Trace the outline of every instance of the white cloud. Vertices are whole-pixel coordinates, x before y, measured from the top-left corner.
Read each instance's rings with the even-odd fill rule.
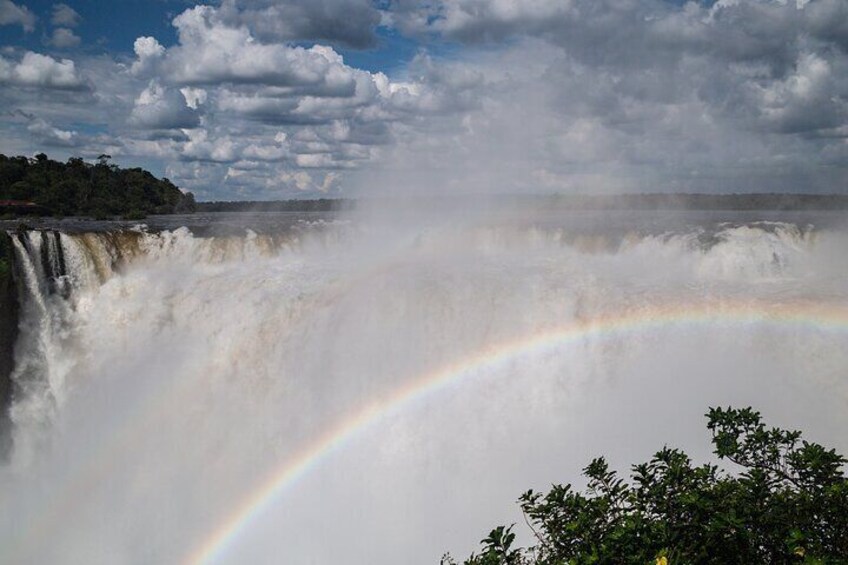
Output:
[[[279,175],[279,180],[283,183],[291,185],[299,191],[305,191],[310,189],[315,185],[310,174],[304,171],[292,172],[284,172]]]
[[[51,45],[60,49],[64,49],[76,47],[81,43],[81,39],[71,30],[66,28],[56,28],[53,32],[50,42]]]
[[[239,153],[238,143],[229,136],[225,135],[217,138],[210,138],[207,130],[201,128],[188,131],[189,140],[182,148],[182,157],[204,161],[223,162],[223,163],[235,161],[238,157]]]
[[[436,0],[432,1],[398,0],[390,5],[387,19],[394,26],[409,33],[434,34],[469,44],[490,44],[512,36],[543,38],[566,49],[570,56],[590,65],[640,67],[658,67],[672,65],[687,56],[713,56],[726,61],[749,61],[758,59],[778,69],[794,63],[793,51],[805,40],[833,42],[848,48],[848,5],[842,0],[826,0],[791,2],[780,0],[721,0],[708,7],[708,3],[690,2],[682,4],[660,0],[455,0]]]
[[[51,21],[52,25],[66,27],[75,27],[81,22],[81,16],[71,7],[63,3],[58,3],[53,5]]]
[[[322,175],[318,175],[304,171],[283,171],[276,178],[271,180],[268,184],[279,183],[285,187],[289,187],[301,192],[313,192],[326,193],[332,190],[336,185],[339,179],[338,173],[330,172]]]
[[[156,129],[179,126],[174,112],[179,108],[181,118],[188,118],[185,109],[207,109],[202,128],[186,132],[186,141],[170,135],[162,139],[184,161],[198,161],[217,168],[221,164],[255,163],[250,175],[221,173],[220,179],[234,180],[238,176],[241,187],[249,180],[270,190],[271,163],[285,163],[294,170],[307,168],[310,172],[356,168],[376,156],[376,147],[390,143],[395,123],[417,119],[423,114],[453,113],[459,106],[454,92],[473,88],[451,73],[451,81],[438,79],[436,71],[404,81],[400,86],[381,73],[375,74],[348,66],[338,52],[327,45],[295,46],[284,43],[262,43],[246,26],[232,19],[232,1],[219,8],[200,6],[185,11],[173,20],[178,32],[178,44],[165,48],[153,37],[139,37],[134,46],[137,58],[129,70],[133,77],[155,77],[135,103],[129,122],[139,128]],[[327,190],[322,181],[309,184],[311,191]],[[342,177],[333,174],[331,185],[337,187]],[[178,104],[172,94],[181,93],[185,104]],[[184,129],[196,125],[193,121],[181,125]],[[167,104],[163,101],[164,91],[170,92]]]
[[[37,118],[33,118],[27,129],[32,134],[38,137],[41,143],[52,146],[65,146],[72,147],[77,145],[79,140],[77,132],[69,130],[64,130],[53,126],[43,119]]]
[[[179,91],[163,87],[155,80],[150,82],[147,88],[142,91],[136,100],[130,118],[130,123],[136,126],[151,129],[170,129],[193,128],[200,125],[200,116],[195,107],[190,107],[185,96]]]
[[[759,90],[762,114],[767,123],[784,132],[807,132],[822,129],[837,128],[845,125],[848,120],[848,94],[842,72],[835,75],[832,65],[828,60],[813,53],[804,53],[799,56],[793,73],[780,80],[765,84]],[[845,61],[833,63],[838,64],[843,72],[848,68]],[[833,96],[841,91],[842,96]]]
[[[575,2],[568,0],[444,0],[432,2],[420,2],[413,0],[399,0],[392,5],[389,20],[409,33],[424,33],[435,32],[459,39],[479,41],[495,41],[516,33],[516,30],[536,31],[547,26],[556,21],[571,16],[575,11]]]
[[[225,112],[231,112],[245,117],[252,118],[271,123],[292,121],[286,117],[297,107],[297,99],[293,97],[287,97],[265,96],[261,93],[242,93],[223,88],[218,95],[218,108]]]
[[[17,24],[22,26],[25,31],[30,32],[34,30],[35,23],[37,19],[35,15],[24,5],[18,5],[10,0],[0,0],[0,25],[12,25]]]
[[[279,161],[291,158],[291,153],[287,145],[282,144],[278,145],[271,145],[249,144],[241,153],[240,159],[259,161]]]
[[[78,75],[74,61],[67,59],[58,60],[49,56],[27,51],[19,62],[15,63],[0,56],[0,84],[8,84],[27,87],[39,87],[55,89],[79,89],[85,87],[85,83]]]
[[[736,0],[713,5],[646,0],[443,0],[377,3],[364,0],[223,0],[219,5],[190,8],[174,19],[178,40],[166,46],[153,37],[137,38],[133,63],[80,53],[74,62],[8,48],[0,57],[0,105],[50,119],[46,127],[26,123],[3,127],[6,148],[60,142],[74,132],[50,124],[89,123],[104,129],[102,134],[71,137],[81,151],[143,157],[160,162],[174,181],[206,197],[269,198],[380,186],[423,191],[730,190],[836,189],[848,178],[848,4],[842,0]],[[383,24],[428,40],[411,61],[398,61],[391,71],[371,72],[351,66],[332,46],[310,43],[324,34],[332,44],[365,45],[374,39],[373,10],[384,5]],[[444,39],[453,42],[446,56],[439,55]]]
[[[204,89],[188,87],[180,88],[180,91],[184,97],[187,106],[195,111],[199,106],[205,104],[207,99],[207,93]]]
[[[302,87],[323,95],[347,95],[355,89],[355,70],[345,66],[340,56],[328,47],[317,46],[312,48],[292,47],[285,44],[263,44],[255,40],[246,27],[230,27],[222,21],[217,10],[208,6],[199,6],[185,11],[174,19],[180,43],[164,51],[160,67],[161,76],[169,82],[184,85],[205,85],[222,83],[271,85],[281,87]],[[137,63],[161,54],[158,48],[145,45]]]
[[[137,58],[131,67],[131,72],[136,75],[142,75],[152,71],[154,67],[165,53],[165,49],[154,37],[138,37],[134,43],[134,51]]]
[[[746,65],[717,62],[709,54],[691,55],[668,67],[652,68],[605,65],[602,57],[591,64],[551,41],[523,40],[504,48],[471,51],[447,64],[444,60],[422,60],[423,66],[409,73],[434,93],[449,87],[463,119],[447,119],[410,104],[410,114],[428,117],[395,127],[394,141],[377,152],[375,161],[349,178],[361,189],[384,186],[423,191],[542,191],[771,190],[832,190],[839,178],[847,178],[848,148],[832,128],[846,123],[845,104],[847,89],[844,57],[831,49],[814,56],[800,55],[792,73],[781,79]],[[841,161],[824,175],[820,163]],[[456,94],[461,85],[470,85],[468,98]],[[761,108],[774,108],[774,113],[762,113]],[[815,136],[816,130],[835,137]],[[461,105],[465,98],[477,103]],[[476,72],[482,79],[469,80]],[[826,157],[820,148],[830,147]]]
[[[307,168],[327,168],[336,166],[337,164],[329,153],[306,153],[297,155],[295,159],[296,164],[300,167]]]
[[[376,44],[374,29],[381,20],[380,13],[371,0],[288,0],[284,2],[273,0],[224,0],[221,5],[221,16],[227,24],[235,27],[246,25],[261,41],[323,41],[343,44],[358,48],[370,47]]]

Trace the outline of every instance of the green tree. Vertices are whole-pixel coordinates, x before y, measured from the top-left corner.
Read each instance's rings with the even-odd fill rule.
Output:
[[[528,491],[519,498],[520,506],[538,543],[526,549],[512,548],[515,538],[510,528],[497,528],[482,542],[483,550],[464,561],[465,565],[541,565],[721,563],[820,564],[848,563],[848,482],[842,470],[847,460],[833,450],[802,440],[800,432],[766,427],[759,413],[751,409],[712,408],[706,416],[717,458],[737,466],[735,474],[709,464],[694,466],[684,452],[663,447],[650,461],[633,466],[629,482],[618,477],[603,458],[593,460],[583,471],[589,482],[585,492],[579,492],[570,485],[554,485],[546,494]],[[456,563],[448,554],[441,560],[444,565]]]
[[[175,211],[177,213],[191,213],[196,211],[197,206],[193,192],[186,192],[182,200],[176,204]]]
[[[194,205],[193,195],[183,193],[167,179],[158,179],[149,172],[139,168],[123,169],[109,162],[110,155],[99,156],[97,164],[88,164],[80,158],[71,158],[65,163],[50,160],[46,154],[40,153],[33,158],[0,156],[0,199],[30,201],[39,204],[41,213],[57,215],[91,215],[104,218],[109,216],[122,215],[138,218],[150,213],[170,214],[182,205],[181,210],[190,210]]]

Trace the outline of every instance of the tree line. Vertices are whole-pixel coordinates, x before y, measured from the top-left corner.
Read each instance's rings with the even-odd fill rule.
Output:
[[[86,216],[105,219],[119,215],[129,219],[140,219],[149,214],[165,214],[195,211],[196,206],[192,192],[184,193],[166,178],[159,179],[149,172],[140,168],[123,169],[111,163],[109,155],[101,155],[95,164],[87,163],[82,158],[72,157],[65,163],[49,159],[46,154],[40,153],[33,158],[0,155],[0,212],[19,214],[29,211],[41,215],[66,216]]]

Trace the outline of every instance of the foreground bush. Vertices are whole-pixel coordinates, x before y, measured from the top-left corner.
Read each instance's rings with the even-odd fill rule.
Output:
[[[528,491],[520,497],[520,505],[537,544],[527,549],[514,548],[513,526],[496,528],[482,542],[482,552],[463,561],[467,565],[578,564],[639,564],[674,565],[678,563],[772,564],[795,563],[822,564],[848,563],[848,481],[842,470],[847,460],[833,450],[802,440],[800,432],[766,428],[758,411],[714,408],[706,414],[716,456],[741,468],[734,475],[709,464],[695,467],[684,452],[663,447],[649,462],[633,466],[630,482],[618,477],[603,458],[593,460],[583,471],[589,483],[586,493],[576,492],[571,485],[555,485],[545,494]],[[448,554],[441,560],[443,565],[456,564]]]

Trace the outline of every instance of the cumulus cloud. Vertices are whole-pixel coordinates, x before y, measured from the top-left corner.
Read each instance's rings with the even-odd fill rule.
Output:
[[[145,75],[150,73],[155,67],[161,59],[165,52],[165,48],[154,37],[143,36],[136,39],[134,43],[134,51],[136,55],[136,59],[131,66],[131,73],[135,75]]]
[[[179,45],[160,52],[156,44],[143,43],[137,63],[162,57],[158,68],[162,77],[172,83],[187,85],[205,85],[222,83],[271,85],[281,87],[307,88],[321,95],[350,95],[355,89],[355,70],[345,65],[339,55],[329,47],[315,46],[310,48],[294,47],[282,43],[264,44],[257,41],[246,27],[232,27],[224,22],[218,10],[208,6],[199,6],[185,11],[173,20],[179,34]]]
[[[801,53],[798,58],[793,72],[782,79],[764,84],[759,90],[759,98],[761,110],[765,123],[784,133],[802,133],[839,127],[845,124],[848,117],[848,91],[844,79],[848,66],[845,60],[830,61],[813,53]]]
[[[68,147],[73,147],[79,144],[79,136],[76,131],[64,130],[53,126],[46,121],[40,118],[33,118],[27,129],[32,134],[36,136],[42,144],[49,146]]]
[[[550,41],[526,40],[467,58],[471,73],[482,73],[483,85],[472,90],[477,102],[462,109],[461,120],[444,120],[436,116],[405,126],[375,162],[352,178],[362,188],[394,185],[422,191],[533,191],[593,191],[832,190],[848,177],[845,165],[848,152],[844,142],[845,90],[839,57],[801,54],[787,76],[777,79],[761,68],[731,68],[703,56],[682,60],[677,66],[660,70],[595,66],[576,58]],[[435,64],[443,76],[430,77],[451,85],[469,71],[438,60]]]
[[[769,64],[770,71],[782,72],[792,65],[799,45],[808,40],[839,46],[844,51],[848,44],[848,6],[840,0],[817,0],[813,2],[790,3],[782,0],[736,0],[711,4],[690,2],[682,5],[660,0],[526,0],[515,2],[500,0],[438,0],[431,2],[399,0],[391,5],[388,19],[398,28],[414,34],[430,33],[469,44],[490,44],[512,36],[542,38],[564,48],[570,56],[586,64],[600,66],[641,68],[667,66],[687,57],[712,56],[725,62]]]
[[[376,44],[375,28],[381,20],[381,15],[371,0],[290,0],[283,2],[272,0],[224,0],[220,10],[223,21],[233,26],[245,25],[262,41],[315,41],[336,43],[358,48],[370,47]]]
[[[654,0],[447,0],[372,2],[368,0],[223,0],[215,5],[195,6],[173,18],[178,40],[171,44],[150,36],[135,39],[133,62],[81,54],[73,61],[7,49],[0,58],[0,83],[23,88],[0,88],[0,101],[7,107],[21,107],[57,123],[102,122],[109,133],[74,139],[92,152],[139,156],[162,162],[173,180],[205,197],[264,198],[374,188],[457,191],[834,190],[848,180],[848,4],[842,0],[723,0],[715,3]],[[355,67],[341,56],[342,47],[370,45],[387,28],[421,44],[417,54],[376,73]]]
[[[25,31],[30,32],[34,30],[35,23],[37,19],[35,15],[24,5],[18,5],[10,0],[0,0],[0,25],[21,25]]]
[[[53,5],[51,21],[52,25],[66,27],[75,27],[81,22],[81,16],[71,7],[63,3],[58,3]]]
[[[432,2],[421,2],[413,0],[398,0],[391,5],[390,21],[408,33],[437,33],[465,41],[496,41],[518,33],[534,34],[556,25],[576,12],[575,2],[565,0],[525,0],[516,2],[505,0],[444,0]]]
[[[686,20],[688,15],[693,16],[695,22],[702,23],[709,12],[698,3],[676,3],[659,0],[517,0],[438,0],[422,2],[418,0],[396,0],[390,4],[386,18],[388,23],[410,35],[435,35],[468,44],[494,44],[513,37],[529,37],[544,38],[579,51],[586,57],[594,55],[606,61],[609,48],[620,45],[619,54],[624,54],[629,46],[641,47],[651,43],[657,48],[663,40],[674,43],[691,34],[690,40],[697,40],[699,32]],[[660,37],[665,33],[670,35],[666,38]]]
[[[572,190],[638,190],[783,189],[833,186],[834,178],[846,179],[846,118],[848,46],[848,4],[839,0],[787,1],[743,0],[709,3],[620,0],[437,0],[433,2],[396,1],[389,6],[388,23],[408,34],[448,39],[465,45],[463,58],[488,78],[486,90],[474,89],[463,109],[465,127],[438,135],[446,142],[431,148],[425,138],[409,135],[390,149],[391,159],[414,171],[439,162],[455,169],[461,185],[499,183],[514,187]],[[490,174],[461,163],[487,162],[493,170],[508,162],[503,174]],[[816,163],[839,163],[836,175],[815,174]],[[456,74],[440,60],[434,70]],[[810,184],[798,187],[799,178]]]
[[[207,92],[203,89],[199,88],[185,87],[180,89],[183,96],[188,107],[194,110],[198,109],[199,106],[205,104],[207,99]]]
[[[0,56],[0,84],[28,87],[38,87],[52,89],[81,89],[87,86],[78,74],[74,61],[67,59],[55,59],[49,56],[28,51],[23,56],[20,61],[16,63]]]
[[[64,49],[76,47],[81,43],[81,39],[71,30],[66,28],[55,28],[50,40],[50,44],[55,47],[60,49]]]
[[[294,196],[305,197],[322,197],[339,193],[341,175],[334,171],[299,170],[294,166],[284,162],[270,168],[266,163],[251,161],[241,161],[230,164],[195,161],[181,161],[168,164],[164,173],[171,179],[180,179],[180,187],[192,191],[199,199],[213,199],[222,197],[252,200],[290,198]]]
[[[304,171],[295,171],[297,172],[284,171],[279,174],[275,180],[286,187],[291,187],[298,191],[304,192],[315,191],[322,193],[326,193],[332,190],[340,177],[337,173],[332,172],[321,175],[317,175]]]
[[[193,107],[189,105],[186,96],[178,90],[166,88],[154,80],[140,94],[136,100],[130,118],[130,123],[135,126],[152,129],[172,129],[193,128],[200,125],[200,114],[197,110],[199,103],[199,97],[192,97]]]
[[[133,77],[153,77],[131,112],[130,125],[151,130],[178,127],[185,129],[200,125],[191,111],[203,106],[206,116],[203,127],[187,132],[187,140],[163,139],[181,160],[230,165],[232,171],[243,171],[245,163],[250,163],[250,174],[242,172],[223,175],[231,181],[237,177],[242,184],[249,179],[270,189],[268,183],[280,181],[271,164],[284,163],[293,170],[304,169],[312,174],[354,169],[372,160],[379,153],[378,147],[390,144],[397,124],[414,121],[424,115],[451,114],[466,106],[480,77],[439,76],[433,65],[427,70],[424,64],[403,82],[395,82],[382,73],[373,73],[349,66],[335,49],[327,45],[295,46],[275,39],[264,43],[248,25],[233,16],[247,9],[272,8],[272,3],[227,3],[220,8],[200,6],[184,11],[173,20],[178,33],[178,44],[166,47],[151,37],[140,37],[135,43],[136,59],[128,70]],[[328,190],[323,181],[307,183],[312,191]],[[335,188],[342,178],[331,176]]]
[[[189,140],[184,145],[181,150],[181,156],[185,159],[226,163],[235,161],[239,155],[239,142],[235,139],[228,135],[224,135],[217,137],[211,137],[206,129],[192,130],[189,134]]]

